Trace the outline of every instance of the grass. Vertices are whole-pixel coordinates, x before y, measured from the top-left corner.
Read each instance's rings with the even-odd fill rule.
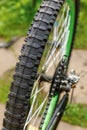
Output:
[[[72,104],[69,109],[68,108],[65,112],[62,120],[73,125],[77,125],[82,127],[86,127],[87,129],[87,105],[81,104]]]
[[[87,37],[86,39],[87,35],[87,25],[86,27],[87,21],[86,13],[87,11],[87,1],[85,0],[81,0],[80,8],[80,12],[78,22],[77,32],[75,41],[74,48],[79,49],[87,49]]]
[[[3,0],[5,1],[0,1],[0,35],[1,39],[2,37],[7,41],[8,41],[12,38],[10,37],[25,35],[27,32],[28,28],[30,25],[33,19],[35,13],[41,2],[41,0],[38,0],[36,6],[34,6],[33,7],[32,2],[31,0],[27,0],[23,1],[23,0],[18,1],[12,0],[14,1],[7,2],[7,0]]]
[[[12,69],[8,71],[1,77],[0,78],[0,103],[4,104],[7,100],[10,86],[12,80],[12,76],[14,71],[14,69]]]
[[[1,17],[0,22],[0,37],[5,39],[6,41],[10,41],[8,40],[12,38],[11,37],[23,35],[26,35],[28,28],[30,25],[32,21],[36,11],[39,7],[40,4],[42,0],[37,0],[36,6],[34,7],[33,8],[31,0],[25,0],[25,2],[22,1],[24,0],[20,0],[19,2],[14,1],[8,2],[5,0],[0,2],[0,19]],[[80,9],[80,11],[78,25],[76,37],[74,48],[79,49],[87,49],[87,37],[86,39],[87,33],[87,25],[86,27],[87,19],[86,15],[87,9],[87,0],[81,0]]]

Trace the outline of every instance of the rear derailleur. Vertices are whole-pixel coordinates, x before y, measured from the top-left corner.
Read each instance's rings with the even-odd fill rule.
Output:
[[[76,88],[76,84],[79,82],[80,78],[80,76],[78,76],[74,70],[72,70],[67,77],[66,77],[62,80],[61,81],[60,88],[60,92],[66,91],[65,92],[67,93],[71,91],[69,90]]]

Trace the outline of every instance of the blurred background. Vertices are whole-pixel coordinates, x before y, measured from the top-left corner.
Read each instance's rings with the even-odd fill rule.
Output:
[[[34,16],[36,12],[39,7],[42,0],[7,0],[0,0],[0,117],[1,119],[2,120],[5,104],[7,100],[7,96],[9,92],[9,88],[12,81],[12,77],[17,60],[20,53],[21,48],[24,42],[24,38],[26,35],[30,26]],[[62,130],[76,129],[81,130],[87,130],[87,75],[85,74],[81,79],[77,87],[74,95],[73,102],[69,109],[67,109],[62,120],[63,120],[62,124],[66,126],[64,127]],[[70,65],[70,69],[74,69],[79,73],[84,71],[87,70],[87,13],[87,0],[81,0],[80,8],[80,12],[78,22],[77,32],[75,41],[74,48],[72,55],[71,63]],[[2,121],[1,120],[0,124],[0,129],[1,127]],[[64,129],[65,127],[67,128],[65,129]]]
[[[8,42],[13,37],[24,36],[26,34],[27,30],[31,23],[31,21],[32,21],[36,11],[38,8],[42,0],[24,0],[26,1],[22,0],[11,0],[13,1],[9,0],[8,1],[6,0],[0,0],[0,38],[3,39]],[[85,0],[81,0],[81,6],[80,10],[79,23],[77,31],[77,36],[75,44],[75,48],[82,49],[87,49],[87,43],[86,45],[87,41],[86,37],[87,35],[87,28],[86,23],[87,25],[87,19],[86,15],[87,11],[87,1]]]

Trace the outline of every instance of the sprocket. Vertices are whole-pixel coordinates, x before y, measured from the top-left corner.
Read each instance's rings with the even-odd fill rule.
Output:
[[[63,58],[62,59],[59,63],[58,67],[56,69],[52,82],[51,87],[49,93],[48,103],[47,104],[42,118],[39,129],[41,130],[44,123],[44,120],[47,114],[50,104],[52,98],[56,93],[57,92],[60,96],[60,86],[62,81],[66,75],[67,69],[67,61],[68,61],[65,57]]]

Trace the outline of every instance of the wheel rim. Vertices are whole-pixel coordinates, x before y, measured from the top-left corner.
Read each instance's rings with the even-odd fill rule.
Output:
[[[41,62],[38,70],[39,76],[35,82],[31,95],[30,102],[32,102],[32,103],[27,119],[25,124],[24,129],[25,130],[27,125],[29,124],[29,130],[33,130],[34,127],[38,127],[36,128],[39,129],[39,127],[41,116],[42,112],[46,105],[48,100],[49,92],[49,91],[51,84],[49,83],[40,84],[40,80],[41,74],[42,73],[44,72],[46,75],[51,76],[53,77],[56,68],[59,62],[65,54],[66,55],[68,56],[68,49],[66,49],[67,44],[69,44],[70,40],[69,41],[70,32],[71,20],[72,20],[70,12],[70,6],[69,6],[66,1],[65,3],[57,18],[53,28],[49,37],[49,40],[51,44],[47,44],[45,48],[44,54],[43,55],[43,59],[42,57]],[[43,130],[46,128],[47,124],[44,126],[43,124]],[[50,69],[51,71],[54,67],[54,69],[51,74],[50,71]],[[39,123],[37,123],[37,119],[38,121]],[[61,15],[61,19],[60,17]],[[48,54],[47,52],[48,50]],[[47,58],[44,58],[45,57]]]

